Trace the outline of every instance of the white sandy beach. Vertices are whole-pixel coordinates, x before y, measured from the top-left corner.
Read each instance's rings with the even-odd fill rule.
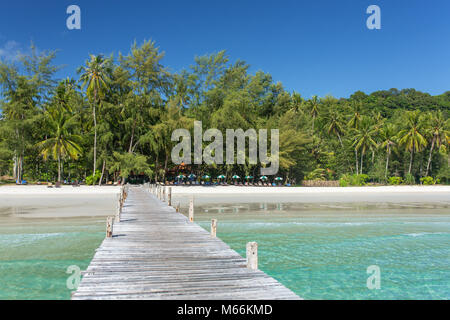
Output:
[[[311,194],[350,193],[352,194],[357,193],[446,193],[450,196],[450,186],[387,186],[365,187],[263,187],[229,186],[172,186],[172,192],[179,194]]]
[[[78,187],[66,186],[62,186],[59,188],[49,188],[45,185],[8,185],[4,186],[0,186],[0,197],[7,195],[63,195],[70,195],[97,194],[118,194],[120,191],[120,187],[116,186],[82,186]]]
[[[377,203],[436,203],[450,205],[450,186],[388,186],[366,187],[256,187],[234,186],[172,186],[172,192],[174,199],[183,203],[191,196],[196,197],[196,203],[245,202],[249,203],[254,202],[263,202],[272,203],[291,202],[314,203],[362,203],[366,202]]]
[[[310,187],[256,187],[234,186],[172,186],[173,199],[184,204],[193,195],[197,204],[204,203],[280,203],[284,202],[315,203],[423,203],[444,205],[446,208],[450,203],[450,186],[393,186],[326,188]],[[47,186],[12,186],[0,186],[0,215],[6,215],[24,218],[47,218],[107,216],[114,214],[117,198],[120,188],[116,186],[83,186],[79,187],[65,186],[58,188],[47,188]]]
[[[117,199],[120,189],[119,187],[111,186],[82,186],[78,187],[66,186],[59,188],[48,188],[44,186],[31,185],[23,186],[0,186],[0,217],[29,218],[61,218],[84,217],[92,217],[114,215],[116,209]]]

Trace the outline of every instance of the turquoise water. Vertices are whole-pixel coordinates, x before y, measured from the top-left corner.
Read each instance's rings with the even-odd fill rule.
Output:
[[[259,248],[259,267],[305,299],[450,299],[450,207],[446,204],[350,204],[260,203],[238,203],[232,198],[221,197],[223,203],[199,203],[196,207],[195,221],[209,231],[211,217],[219,219],[218,236],[245,257],[245,244],[249,241],[257,241]],[[0,299],[69,299],[71,290],[67,288],[66,281],[71,274],[66,273],[68,267],[74,265],[83,270],[87,267],[96,249],[104,238],[104,218],[28,218],[22,219],[0,214]],[[367,268],[373,265],[380,267],[380,290],[367,288]]]
[[[392,205],[352,205],[326,206],[298,204],[292,203],[286,204],[223,203],[196,205],[196,222],[209,231],[211,218],[218,218],[218,236],[245,258],[245,244],[250,241],[258,241],[259,268],[279,281],[305,299],[450,299],[450,215],[448,206]],[[372,273],[367,274],[367,267],[377,265],[380,271],[380,289],[368,289],[367,280]]]
[[[104,218],[36,219],[11,220],[3,218],[0,228],[0,299],[70,299],[71,290],[67,287],[66,282],[71,273],[66,273],[68,267],[72,265],[77,266],[84,271],[94,254],[95,250],[104,238]]]

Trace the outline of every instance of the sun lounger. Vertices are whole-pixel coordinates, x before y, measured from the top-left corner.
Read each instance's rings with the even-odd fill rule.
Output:
[[[51,182],[48,182],[47,188],[48,187],[49,188],[53,188],[53,186]]]

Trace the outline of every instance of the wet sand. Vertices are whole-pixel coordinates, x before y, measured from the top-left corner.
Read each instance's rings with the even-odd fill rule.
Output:
[[[84,186],[78,187],[64,186],[60,188],[48,188],[45,186],[4,186],[0,188],[0,218],[15,218],[19,219],[26,218],[62,218],[85,217],[95,217],[113,215],[115,212],[117,195],[119,192],[119,187],[96,187]]]

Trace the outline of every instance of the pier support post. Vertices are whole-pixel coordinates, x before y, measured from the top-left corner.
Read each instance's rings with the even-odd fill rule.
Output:
[[[212,219],[211,222],[211,235],[212,237],[216,237],[217,229],[217,219]]]
[[[192,197],[190,198],[189,211],[189,221],[192,222],[194,221],[194,198]]]
[[[253,270],[257,270],[258,268],[258,259],[257,248],[258,250],[257,242],[248,242],[246,246],[246,252],[247,264],[247,268]]]
[[[168,206],[172,206],[172,188],[170,187],[168,187]]]
[[[118,196],[117,208],[116,209],[115,222],[120,222],[121,209],[121,205],[120,194]]]
[[[113,217],[109,216],[108,218],[107,216],[106,231],[106,237],[108,238],[112,237],[113,229]]]

